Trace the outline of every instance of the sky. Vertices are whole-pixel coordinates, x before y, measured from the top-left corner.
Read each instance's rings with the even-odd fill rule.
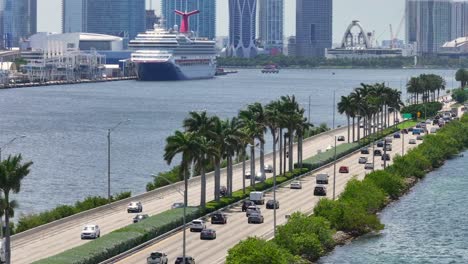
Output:
[[[359,20],[365,29],[369,32],[375,31],[376,40],[381,41],[386,39],[390,39],[390,33],[389,26],[391,23],[395,34],[404,14],[404,7],[405,0],[334,0],[333,5],[333,43],[340,43],[345,30],[352,20]],[[38,31],[61,32],[61,0],[38,0]],[[217,36],[228,36],[228,0],[218,0],[217,9]],[[285,37],[295,35],[295,0],[285,0]],[[149,8],[149,1],[152,1],[153,8],[156,9],[156,13],[160,13],[160,0],[146,0]],[[404,22],[398,36],[401,39],[405,39]]]

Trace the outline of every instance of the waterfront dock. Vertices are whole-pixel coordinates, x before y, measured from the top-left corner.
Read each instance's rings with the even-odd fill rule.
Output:
[[[109,77],[98,79],[91,79],[69,80],[58,80],[43,82],[36,82],[18,83],[0,84],[0,89],[20,88],[33,87],[41,86],[62,85],[77,84],[94,83],[105,82],[118,81],[131,80],[135,80],[138,78],[135,76],[130,76],[128,77]]]

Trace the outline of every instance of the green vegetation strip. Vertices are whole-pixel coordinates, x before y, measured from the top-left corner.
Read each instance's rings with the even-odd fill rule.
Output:
[[[116,230],[93,241],[48,258],[35,262],[37,264],[53,264],[57,263],[86,264],[98,263],[126,251],[176,228],[182,226],[182,213],[183,209],[173,209],[151,217],[135,224],[131,224],[123,228]],[[245,193],[241,190],[234,192],[232,197],[224,197],[217,201],[208,202],[205,210],[193,207],[187,208],[187,222],[205,215],[211,212],[218,210],[248,197],[251,191],[259,191],[268,189],[273,187],[273,179],[269,178],[263,182],[258,183],[253,187],[247,187]],[[280,184],[310,171],[305,168],[301,170],[297,169],[277,177],[277,184]]]
[[[424,142],[417,147],[408,151],[405,156],[395,156],[393,164],[385,169],[367,174],[363,181],[353,179],[348,182],[344,191],[337,200],[321,199],[314,209],[313,215],[309,216],[299,213],[294,213],[284,226],[279,226],[275,237],[272,241],[267,241],[257,238],[249,238],[239,243],[228,251],[226,264],[238,264],[271,263],[275,264],[308,263],[316,260],[333,249],[335,242],[331,238],[336,231],[342,231],[343,238],[356,236],[385,228],[375,214],[391,201],[401,196],[410,188],[417,178],[423,178],[427,172],[439,167],[448,159],[468,147],[468,116],[464,115],[460,121],[452,121],[434,134],[424,136]]]
[[[77,264],[94,263],[98,263],[156,237],[182,225],[183,221],[183,208],[173,209],[151,217],[140,222],[114,231],[95,240],[78,247],[66,251],[57,255],[33,263],[42,264],[53,264],[72,263]],[[194,219],[199,215],[199,209],[196,207],[187,207],[187,221]],[[133,220],[129,216],[129,222]],[[78,236],[81,234],[75,234]]]
[[[54,221],[79,213],[108,204],[109,202],[107,198],[96,196],[91,197],[87,197],[84,201],[78,201],[73,205],[62,205],[55,208],[38,214],[32,214],[21,216],[20,217],[16,226],[13,230],[14,230],[14,234],[22,232]],[[131,192],[123,192],[111,198],[111,202],[119,201],[120,200],[131,197]]]

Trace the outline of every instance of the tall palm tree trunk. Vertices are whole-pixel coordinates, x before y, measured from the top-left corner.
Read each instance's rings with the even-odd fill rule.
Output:
[[[359,142],[360,138],[360,129],[361,131],[360,127],[361,121],[361,116],[358,116],[358,121],[357,119],[358,123],[357,121],[358,125],[357,130],[357,139]]]
[[[288,157],[289,165],[289,171],[292,171],[293,169],[293,132],[291,128],[289,135],[289,141],[288,139],[289,147],[289,159]]]
[[[351,116],[347,115],[347,127],[348,125],[347,130],[347,140],[349,144],[350,142],[350,117]]]
[[[282,132],[282,128],[280,128],[278,137],[279,141],[279,174],[281,175],[283,174],[283,170],[282,166],[283,162],[283,145]]]
[[[219,201],[220,197],[220,192],[219,194],[220,188],[220,180],[221,176],[220,167],[220,158],[215,158],[215,174],[214,181],[215,179],[214,190],[214,196],[216,201]]]
[[[229,197],[233,196],[232,195],[233,189],[233,157],[231,156],[227,157],[229,158],[229,189],[228,187]]]
[[[200,206],[203,208],[205,208],[206,204],[206,178],[205,167],[205,163],[204,165],[202,161],[201,167],[200,165],[201,181],[201,189]]]
[[[352,142],[353,142],[357,141],[355,139],[355,128],[356,130],[355,123],[355,117],[352,117]]]
[[[298,160],[299,168],[302,169],[303,157],[303,135],[302,130],[301,132],[298,136],[298,148],[299,146],[298,155]]]
[[[251,165],[250,163],[251,169],[251,186],[254,186],[255,188],[255,174],[256,176],[255,167],[255,145],[254,147],[255,142],[253,142],[253,143],[250,148],[251,148]]]
[[[287,138],[285,134],[283,141],[284,139],[283,145],[284,143],[283,157],[284,161],[283,159],[283,173],[286,173],[286,164],[287,154],[286,156],[287,152]]]
[[[9,194],[7,193],[5,193],[5,202],[7,206],[6,207],[4,212],[5,220],[5,227],[6,225],[5,234],[5,263],[10,264],[11,262],[11,252],[10,233],[11,235],[10,228],[10,224],[9,226],[10,220],[10,213],[9,202],[10,204],[9,198]]]
[[[265,145],[263,140],[261,140],[260,143],[260,170],[263,178],[264,173],[265,175],[264,168],[264,153]]]
[[[243,178],[242,182],[242,186],[243,194],[247,193],[246,192],[245,179],[246,181],[245,177],[246,167],[246,153],[245,146],[242,151],[242,159],[243,157],[242,166],[242,178]]]

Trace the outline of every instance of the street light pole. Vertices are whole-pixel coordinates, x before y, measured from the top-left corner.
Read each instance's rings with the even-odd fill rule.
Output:
[[[308,107],[308,122],[310,122],[310,118],[311,106],[311,97],[309,94]]]
[[[124,121],[121,121],[116,125],[108,130],[107,137],[108,149],[107,147],[108,157],[107,167],[108,171],[108,201],[110,204],[111,198],[111,174],[110,170],[111,164],[111,132],[121,125],[121,124],[126,123],[130,121],[130,119],[128,119]]]
[[[334,176],[333,183],[333,200],[335,200],[335,194],[336,178],[336,163],[337,151],[336,146],[337,138],[335,134],[334,141],[335,139],[334,144],[334,174],[333,178]]]

